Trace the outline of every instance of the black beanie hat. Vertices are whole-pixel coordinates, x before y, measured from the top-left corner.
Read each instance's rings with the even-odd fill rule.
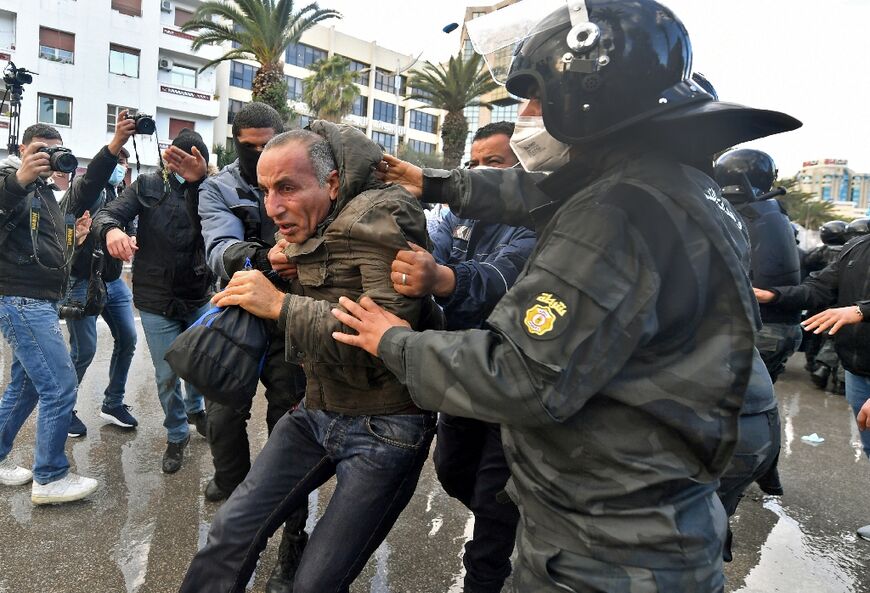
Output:
[[[207,163],[209,160],[209,151],[199,133],[189,128],[183,128],[178,134],[176,138],[172,141],[172,145],[177,147],[191,155],[192,153],[192,147],[196,147]]]

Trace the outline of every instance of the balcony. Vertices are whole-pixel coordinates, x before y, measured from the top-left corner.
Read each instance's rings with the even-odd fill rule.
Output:
[[[207,117],[215,118],[219,115],[220,102],[213,99],[213,95],[200,90],[180,87],[163,82],[158,82],[158,89],[159,93],[158,100],[158,108],[196,114]]]
[[[212,60],[220,57],[223,53],[223,49],[219,46],[207,44],[194,53],[191,48],[191,44],[195,36],[188,33],[182,32],[180,28],[173,25],[165,24],[161,24],[162,34],[160,40],[160,47],[182,55],[186,55],[205,60]]]

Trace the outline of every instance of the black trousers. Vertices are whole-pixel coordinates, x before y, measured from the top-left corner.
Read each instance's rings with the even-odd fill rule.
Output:
[[[206,409],[208,417],[207,434],[215,469],[215,482],[221,490],[230,493],[243,481],[251,467],[250,447],[247,432],[247,423],[250,418],[251,404],[235,408],[207,400]],[[266,388],[265,395],[268,403],[266,418],[269,435],[278,420],[294,408],[303,397],[305,388],[305,375],[300,366],[285,362],[283,336],[275,336],[271,342],[261,378]]]
[[[443,414],[439,415],[434,458],[436,473],[445,491],[451,496],[458,499],[473,512],[475,519],[473,537],[466,543],[463,561],[466,569],[465,590],[477,593],[496,593],[501,591],[505,580],[511,572],[510,556],[513,550],[519,514],[517,507],[506,496],[504,489],[510,474],[503,450],[499,425]]]

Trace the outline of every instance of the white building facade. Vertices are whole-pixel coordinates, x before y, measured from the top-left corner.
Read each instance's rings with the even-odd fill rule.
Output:
[[[55,126],[83,165],[111,138],[118,111],[128,108],[153,116],[157,124],[156,136],[136,136],[143,172],[158,164],[158,142],[163,148],[185,127],[199,132],[208,146],[213,144],[215,122],[221,108],[215,95],[216,69],[211,68],[199,74],[198,69],[220,53],[220,48],[208,46],[197,52],[190,50],[190,37],[180,32],[179,25],[189,18],[200,1],[120,0],[0,0],[0,69],[9,61],[38,73],[31,84],[25,86],[21,106],[21,134],[31,124],[41,122]],[[6,136],[9,124],[7,100],[0,118],[0,154],[6,155]],[[137,159],[130,142],[131,164]]]

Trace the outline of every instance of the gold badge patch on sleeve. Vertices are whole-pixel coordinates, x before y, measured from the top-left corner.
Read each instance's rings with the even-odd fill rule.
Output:
[[[551,332],[554,328],[559,320],[567,314],[567,307],[563,301],[551,293],[540,293],[534,300],[532,304],[525,312],[524,325],[527,332],[533,336],[541,337]]]

